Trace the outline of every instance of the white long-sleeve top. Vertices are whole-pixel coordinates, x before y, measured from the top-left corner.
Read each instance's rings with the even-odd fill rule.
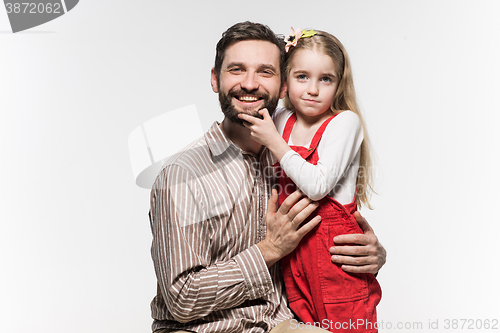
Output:
[[[364,137],[360,121],[357,115],[351,111],[343,111],[334,118],[327,126],[317,147],[319,160],[316,165],[308,163],[295,151],[289,151],[281,158],[280,165],[284,171],[303,193],[313,200],[319,200],[327,195],[335,199],[342,204],[347,204],[353,201],[356,188],[356,182],[360,158],[361,144]],[[287,121],[293,112],[285,108],[278,108],[274,116],[274,120],[278,132],[282,135]],[[290,136],[289,145],[294,145]]]

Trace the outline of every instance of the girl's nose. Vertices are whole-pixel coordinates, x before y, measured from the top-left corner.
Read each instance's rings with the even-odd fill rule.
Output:
[[[316,96],[319,94],[319,91],[317,83],[311,82],[308,86],[307,92],[309,95]]]

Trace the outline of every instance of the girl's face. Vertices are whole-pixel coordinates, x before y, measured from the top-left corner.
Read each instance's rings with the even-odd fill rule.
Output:
[[[335,69],[335,65],[331,57],[321,52],[315,50],[303,49],[297,51],[294,55],[291,64],[291,69],[287,78],[287,86],[289,99],[297,111],[303,115],[309,117],[319,116],[330,110],[338,85],[338,79]]]

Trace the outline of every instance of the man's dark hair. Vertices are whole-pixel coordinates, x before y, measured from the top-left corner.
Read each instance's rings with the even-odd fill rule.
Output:
[[[237,42],[247,40],[252,40],[267,41],[275,44],[278,48],[280,53],[280,57],[279,61],[281,82],[283,83],[284,79],[285,43],[283,37],[279,35],[275,35],[273,31],[267,26],[262,24],[245,21],[236,24],[227,29],[223,34],[216,47],[216,53],[214,69],[219,81],[221,68],[225,55],[226,49]]]

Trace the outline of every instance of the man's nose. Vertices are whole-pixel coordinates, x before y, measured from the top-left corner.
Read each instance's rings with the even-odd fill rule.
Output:
[[[245,77],[241,83],[241,87],[246,90],[250,91],[255,90],[259,88],[259,84],[256,77],[254,76],[257,74],[249,72],[247,73],[246,73]]]

